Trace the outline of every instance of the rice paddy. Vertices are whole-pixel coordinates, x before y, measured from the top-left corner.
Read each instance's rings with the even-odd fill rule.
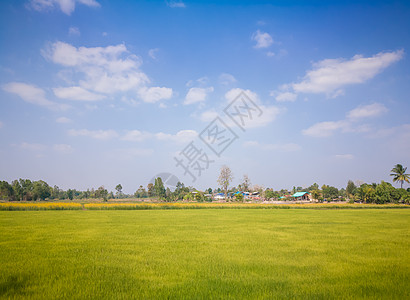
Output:
[[[21,299],[189,299],[232,299],[313,298],[317,299],[344,298],[410,299],[410,210],[406,209],[214,209],[94,210],[85,204],[78,210],[0,211],[0,298]]]

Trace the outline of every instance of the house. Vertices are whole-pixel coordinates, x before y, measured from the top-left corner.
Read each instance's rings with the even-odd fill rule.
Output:
[[[311,197],[310,193],[306,192],[297,192],[291,196],[293,197],[291,198],[294,198],[294,200],[303,201],[311,201]]]
[[[225,199],[225,195],[223,193],[219,193],[215,195],[214,198],[216,200],[220,200]]]

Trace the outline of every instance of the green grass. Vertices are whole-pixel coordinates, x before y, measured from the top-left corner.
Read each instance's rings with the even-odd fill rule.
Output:
[[[390,209],[342,210],[229,210],[202,209],[198,210],[71,211],[0,211],[0,298],[61,299],[152,299],[156,298],[187,299],[236,299],[309,298],[322,299],[337,298],[410,299],[410,211]]]

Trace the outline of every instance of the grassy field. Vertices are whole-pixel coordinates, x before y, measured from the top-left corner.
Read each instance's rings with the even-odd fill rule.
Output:
[[[359,298],[410,299],[410,209],[329,210],[221,209],[202,209],[197,210],[122,210],[0,211],[0,298],[61,299],[101,299],[152,299],[156,298],[189,299],[223,298],[227,299],[300,298],[328,299],[333,298]]]

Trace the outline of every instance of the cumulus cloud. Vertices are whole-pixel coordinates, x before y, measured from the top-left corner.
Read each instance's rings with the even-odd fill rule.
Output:
[[[301,132],[305,135],[315,137],[327,137],[332,136],[335,132],[339,131],[344,132],[366,132],[370,131],[370,127],[366,124],[356,124],[363,119],[371,117],[376,117],[388,111],[388,110],[383,104],[379,103],[374,103],[369,105],[361,105],[354,109],[350,110],[344,120],[336,121],[319,122]]]
[[[25,101],[32,104],[46,107],[50,109],[57,109],[63,110],[68,108],[68,106],[56,103],[51,101],[46,98],[44,90],[34,85],[18,82],[12,82],[3,85],[2,88],[5,91],[14,94],[18,96]]]
[[[188,142],[192,140],[198,136],[198,133],[194,130],[182,130],[174,134],[168,134],[160,132],[160,133],[155,134],[156,138],[159,140],[166,140],[180,143],[184,143]]]
[[[269,34],[265,32],[260,32],[262,31],[258,30],[252,35],[252,40],[256,41],[256,45],[253,47],[258,49],[261,48],[267,48],[273,44],[273,39]]]
[[[184,104],[187,105],[195,103],[202,102],[206,100],[208,94],[214,91],[214,88],[212,87],[204,88],[192,87],[194,88],[190,88],[185,98]]]
[[[58,97],[66,99],[86,101],[95,101],[117,93],[132,93],[139,96],[143,101],[152,103],[164,99],[168,99],[172,97],[173,92],[171,88],[161,87],[148,87],[150,81],[145,73],[140,70],[142,62],[139,57],[130,53],[124,44],[102,47],[75,47],[67,43],[57,41],[42,52],[45,57],[54,63],[62,66],[71,71],[66,74],[71,74],[73,86],[55,88],[54,91]]]
[[[149,103],[153,103],[157,102],[161,100],[166,100],[171,98],[173,94],[173,90],[171,88],[161,87],[152,87],[148,88],[146,87],[142,87],[138,92],[140,98],[145,102]]]
[[[328,137],[332,135],[338,130],[343,128],[346,126],[346,122],[342,121],[328,121],[326,122],[321,122],[317,123],[310,127],[302,131],[303,134],[308,136],[317,137]]]
[[[262,114],[258,116],[252,116],[252,118],[247,119],[246,124],[246,128],[252,128],[263,127],[274,121],[281,112],[281,108],[280,110],[277,106],[269,105],[264,105],[261,101],[258,95],[254,92],[250,90],[246,90],[239,88],[234,88],[230,90],[225,94],[225,98],[229,104],[236,99],[242,93],[246,94],[246,96],[250,98],[258,107],[262,112]]]
[[[148,54],[151,58],[156,60],[157,59],[156,54],[159,50],[158,48],[153,48],[155,49],[150,49],[148,52]]]
[[[278,94],[277,94],[275,98],[277,102],[294,102],[296,100],[297,96],[297,94],[289,92],[283,92]],[[272,93],[271,94],[272,96]]]
[[[342,94],[344,86],[362,83],[372,78],[392,64],[402,59],[404,52],[400,50],[392,52],[382,52],[370,57],[364,57],[361,55],[356,55],[349,60],[341,59],[326,59],[314,64],[312,69],[307,72],[301,82],[291,84],[293,91],[297,93],[324,93],[332,97]]]
[[[57,7],[58,8],[64,13],[68,15],[70,15],[74,12],[76,4],[77,3],[85,5],[91,7],[100,7],[100,5],[97,1],[93,0],[29,0],[28,4],[27,2],[27,7],[35,10],[40,12],[47,11],[54,9]]]
[[[166,2],[168,7],[173,8],[185,8],[186,6],[184,2],[180,1],[168,1]]]
[[[232,84],[236,82],[237,82],[236,78],[232,75],[228,73],[222,73],[219,77],[219,83],[223,85],[227,85]]]
[[[79,36],[81,35],[80,31],[78,27],[70,27],[69,30],[69,32],[68,32],[70,36]]]
[[[138,130],[130,130],[121,138],[122,140],[127,141],[139,142],[144,140],[152,136],[153,135],[147,132],[142,132]]]
[[[72,129],[68,131],[68,135],[76,137],[78,136],[89,137],[94,139],[103,140],[107,140],[115,138],[119,136],[117,132],[114,130],[92,130],[82,129],[78,130]]]
[[[379,103],[372,103],[374,104],[360,106],[350,111],[347,116],[350,119],[356,120],[359,119],[379,116],[382,114],[387,112],[388,110],[383,104]]]
[[[56,119],[57,124],[58,123],[63,123],[61,124],[68,123],[72,122],[72,120],[66,117],[60,117]]]

